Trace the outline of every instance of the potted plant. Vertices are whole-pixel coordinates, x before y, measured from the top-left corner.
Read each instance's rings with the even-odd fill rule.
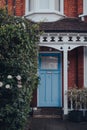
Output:
[[[87,121],[87,88],[84,88],[82,91],[83,95],[82,93],[82,103],[84,111],[84,120]]]
[[[82,92],[82,89],[78,89],[77,87],[72,87],[74,88],[70,88],[67,93],[68,95],[68,101],[70,110],[69,115],[69,120],[79,122],[83,121],[83,111],[81,109],[82,101],[80,100],[82,100],[81,96]]]

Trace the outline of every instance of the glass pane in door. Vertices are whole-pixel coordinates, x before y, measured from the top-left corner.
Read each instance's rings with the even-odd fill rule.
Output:
[[[49,69],[54,70],[58,69],[58,57],[56,56],[41,56],[41,69]]]

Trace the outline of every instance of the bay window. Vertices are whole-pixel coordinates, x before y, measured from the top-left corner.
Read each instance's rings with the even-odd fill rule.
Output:
[[[44,13],[44,12],[48,11],[46,12],[55,12],[55,11],[63,14],[63,10],[64,6],[63,8],[64,0],[26,0],[26,8],[25,6],[26,12],[27,14],[33,11],[34,12],[40,12],[40,11]],[[87,3],[87,0],[86,1]]]

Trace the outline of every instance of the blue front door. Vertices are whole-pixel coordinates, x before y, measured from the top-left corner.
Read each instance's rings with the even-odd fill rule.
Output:
[[[39,69],[40,83],[38,89],[38,106],[41,107],[61,107],[61,54],[59,53],[55,54],[57,53],[52,54],[48,53],[49,54],[42,53],[40,54],[39,55]]]

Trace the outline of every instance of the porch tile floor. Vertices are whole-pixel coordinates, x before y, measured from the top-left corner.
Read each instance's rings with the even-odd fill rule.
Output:
[[[27,129],[30,130],[87,130],[87,122],[79,122],[81,123],[71,122],[69,121],[56,118],[49,118],[51,117],[47,118],[36,118],[32,117],[28,120],[30,120],[30,126],[29,124],[30,128]]]

